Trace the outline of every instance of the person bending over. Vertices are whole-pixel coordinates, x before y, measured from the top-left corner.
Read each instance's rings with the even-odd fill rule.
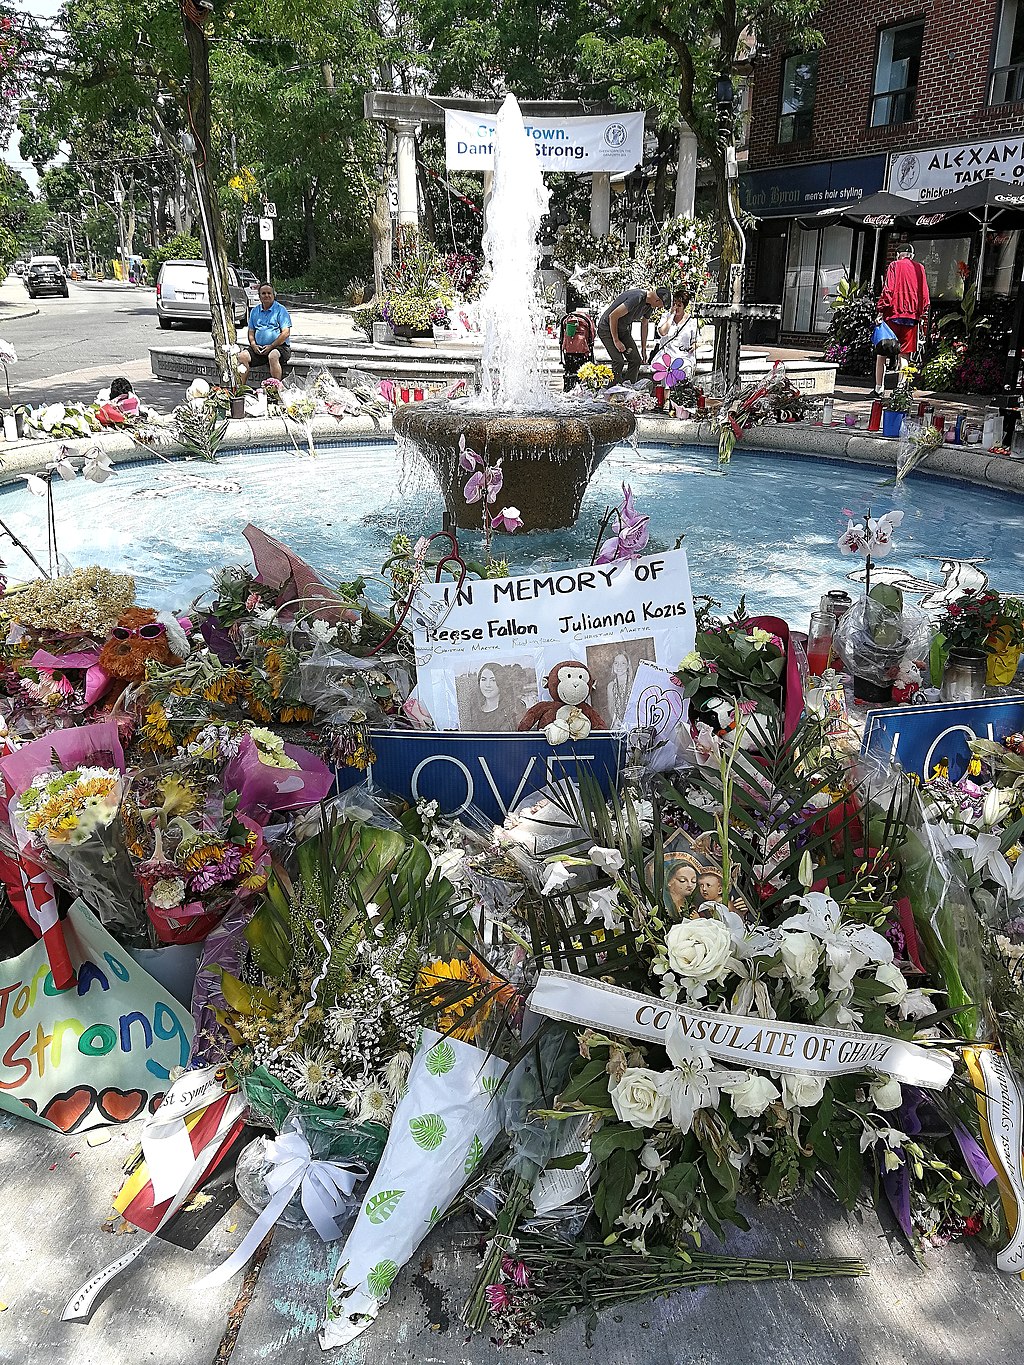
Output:
[[[654,309],[670,307],[671,292],[665,287],[656,290],[639,288],[627,290],[611,302],[599,320],[597,332],[610,358],[615,383],[622,383],[624,371],[628,382],[636,383],[647,349],[648,323]],[[633,323],[638,320],[641,324],[641,341],[639,350],[632,334]]]

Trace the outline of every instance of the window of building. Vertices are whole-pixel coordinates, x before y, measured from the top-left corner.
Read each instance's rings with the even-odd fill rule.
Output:
[[[870,122],[873,127],[903,124],[913,118],[924,26],[924,19],[889,26],[880,30]]]
[[[997,104],[1024,100],[1024,5],[1018,0],[1003,0],[996,39],[990,93],[990,103]]]
[[[818,62],[818,53],[792,55],[786,58],[783,64],[778,140],[779,144],[796,142],[809,138],[812,134]]]

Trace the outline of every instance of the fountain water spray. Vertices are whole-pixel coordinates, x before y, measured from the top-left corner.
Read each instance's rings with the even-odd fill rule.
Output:
[[[539,266],[537,235],[550,200],[533,143],[527,135],[517,99],[509,93],[504,100],[496,120],[492,190],[487,211],[487,227],[482,246],[490,272],[490,283],[479,304],[483,326],[482,383],[476,406],[502,411],[531,411],[552,407],[552,394],[544,379],[543,364],[544,337],[542,307],[534,286]]]
[[[494,177],[484,249],[492,277],[480,305],[484,335],[480,392],[471,398],[439,403],[417,403],[398,408],[392,423],[397,439],[410,441],[426,458],[439,482],[451,523],[467,530],[480,528],[480,508],[465,499],[466,470],[458,461],[462,442],[489,465],[502,465],[502,503],[518,509],[528,530],[574,526],[589,478],[614,445],[634,434],[636,416],[623,407],[553,392],[546,381],[543,305],[536,288],[539,254],[535,239],[549,202],[535,149],[525,130],[517,99],[508,95],[497,117],[494,140]]]

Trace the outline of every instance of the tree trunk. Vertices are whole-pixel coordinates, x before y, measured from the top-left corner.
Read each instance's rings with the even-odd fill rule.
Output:
[[[224,381],[230,383],[234,376],[234,353],[235,329],[228,283],[228,268],[223,226],[218,206],[213,160],[209,57],[209,48],[204,30],[183,12],[184,33],[190,64],[185,115],[197,144],[192,158],[200,215],[204,254],[209,274],[209,293],[212,317],[212,336],[217,366]]]
[[[366,181],[370,203],[369,226],[371,236],[375,293],[378,297],[383,293],[385,273],[393,264],[393,229],[388,192],[389,170],[393,153],[393,134],[388,130],[384,133],[381,163],[378,175],[374,181]]]

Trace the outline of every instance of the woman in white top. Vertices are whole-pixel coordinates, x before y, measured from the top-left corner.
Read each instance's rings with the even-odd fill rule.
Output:
[[[685,367],[687,379],[692,379],[696,368],[696,352],[699,335],[699,326],[695,318],[688,312],[690,300],[689,292],[684,287],[674,290],[671,306],[666,309],[656,329],[658,339],[654,353],[656,359],[667,352],[672,359],[681,358]]]

